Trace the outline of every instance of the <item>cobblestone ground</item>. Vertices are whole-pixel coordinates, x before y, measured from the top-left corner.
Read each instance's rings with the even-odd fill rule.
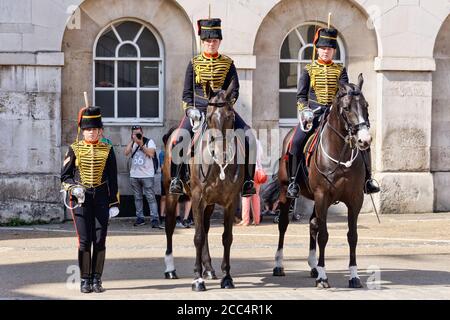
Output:
[[[234,227],[234,240],[231,252],[231,271],[236,287],[232,290],[220,289],[220,280],[207,280],[207,292],[195,293],[191,291],[194,260],[193,229],[176,229],[174,237],[174,252],[176,269],[180,280],[163,280],[164,270],[165,235],[163,230],[151,229],[148,225],[134,228],[131,221],[112,220],[107,241],[107,258],[103,280],[106,293],[83,295],[79,293],[78,284],[71,284],[72,272],[76,269],[77,245],[76,235],[71,222],[55,225],[9,228],[0,228],[0,299],[220,299],[441,299],[450,299],[450,213],[441,214],[389,215],[381,216],[381,225],[372,214],[361,215],[359,222],[359,240],[357,252],[359,272],[364,285],[364,289],[348,289],[348,247],[346,237],[347,229],[346,216],[331,216],[329,224],[330,237],[327,248],[326,270],[332,288],[328,290],[314,288],[314,279],[309,278],[309,268],[306,260],[308,252],[308,231],[307,218],[289,225],[285,243],[284,258],[286,277],[273,277],[274,257],[278,239],[277,225],[266,218],[260,226]],[[210,247],[214,266],[219,276],[222,253],[221,236],[223,228],[220,221],[214,221],[210,233]]]

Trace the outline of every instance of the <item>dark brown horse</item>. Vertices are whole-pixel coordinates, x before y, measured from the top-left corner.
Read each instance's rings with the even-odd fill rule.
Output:
[[[216,279],[215,272],[211,264],[208,242],[208,233],[210,226],[210,219],[216,203],[224,207],[224,231],[222,237],[224,252],[221,268],[224,274],[221,283],[221,288],[235,288],[230,273],[230,248],[233,240],[232,229],[238,201],[244,178],[244,165],[242,161],[238,161],[237,137],[234,136],[233,129],[235,115],[230,97],[232,88],[215,92],[208,86],[207,91],[209,98],[209,103],[206,116],[206,130],[196,139],[194,155],[189,161],[189,184],[185,184],[185,190],[191,199],[195,225],[195,231],[194,242],[196,250],[196,256],[194,272],[195,278],[191,289],[195,291],[205,291],[206,287],[203,278]],[[176,278],[172,249],[172,238],[175,225],[175,212],[178,195],[168,194],[168,188],[170,181],[170,157],[172,144],[168,142],[164,167],[164,185],[166,189],[166,229],[167,247],[165,259],[166,265],[166,278]]]
[[[338,201],[344,203],[348,209],[348,232],[347,236],[350,249],[350,276],[349,287],[358,288],[362,286],[357,273],[356,254],[356,249],[358,237],[357,230],[357,219],[363,203],[363,190],[365,175],[365,168],[361,152],[368,149],[372,139],[369,133],[368,110],[368,105],[362,93],[363,78],[361,73],[358,78],[358,84],[341,84],[326,121],[321,132],[317,148],[312,157],[308,168],[309,174],[309,181],[302,180],[300,184],[302,195],[314,201],[315,205],[310,220],[310,250],[308,263],[311,268],[311,276],[316,278],[316,286],[322,288],[330,288],[325,271],[325,248],[328,240],[327,221],[327,213],[329,206]],[[288,211],[292,200],[286,197],[288,181],[286,157],[281,157],[279,164],[279,177],[281,190],[280,197],[280,204],[279,237],[278,249],[275,257],[276,265],[272,273],[276,276],[283,276],[283,250],[284,236],[289,222]],[[286,154],[287,146],[293,135],[292,129],[283,140],[283,154]],[[319,246],[319,259],[317,262],[316,251],[316,241]]]

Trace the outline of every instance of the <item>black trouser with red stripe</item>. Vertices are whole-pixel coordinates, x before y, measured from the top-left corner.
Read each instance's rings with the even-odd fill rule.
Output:
[[[107,232],[109,217],[109,204],[108,189],[106,184],[94,189],[87,189],[84,205],[71,211],[72,213],[79,242],[78,260],[81,274],[81,278],[89,278],[95,274],[98,278],[102,276],[105,257],[105,247]],[[73,200],[70,206],[74,206]]]

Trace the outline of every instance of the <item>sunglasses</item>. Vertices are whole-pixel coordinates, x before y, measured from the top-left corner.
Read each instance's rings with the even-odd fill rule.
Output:
[[[136,125],[134,125],[130,128],[133,130],[143,129],[142,128],[142,126]]]

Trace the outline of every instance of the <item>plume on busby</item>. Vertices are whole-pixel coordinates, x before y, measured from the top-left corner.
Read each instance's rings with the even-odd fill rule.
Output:
[[[336,49],[337,47],[337,38],[338,32],[336,29],[332,28],[319,28],[316,33],[313,42],[316,47],[330,47]]]
[[[103,127],[100,108],[95,106],[92,106],[83,108],[79,111],[78,120],[78,124],[79,128],[83,129],[94,128],[101,128]]]
[[[198,31],[198,36],[199,34],[201,40],[210,39],[218,39],[222,40],[221,19],[217,18],[214,18],[210,19],[202,19],[197,21]]]

